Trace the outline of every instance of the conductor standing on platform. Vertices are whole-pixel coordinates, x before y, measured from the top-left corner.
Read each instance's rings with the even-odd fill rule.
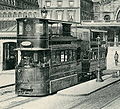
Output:
[[[115,53],[114,58],[116,67],[118,64],[118,60],[119,56],[116,50]]]

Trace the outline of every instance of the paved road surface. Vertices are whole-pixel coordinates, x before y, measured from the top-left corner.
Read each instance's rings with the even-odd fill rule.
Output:
[[[87,96],[64,96],[57,94],[52,95],[44,97],[33,97],[35,98],[29,97],[16,97],[11,100],[4,101],[0,102],[0,105],[2,109],[98,109],[103,108],[117,98],[119,98],[120,94],[120,81],[118,82],[113,84],[98,91]],[[0,96],[1,98],[2,100],[2,96]],[[112,107],[110,108],[112,109]]]

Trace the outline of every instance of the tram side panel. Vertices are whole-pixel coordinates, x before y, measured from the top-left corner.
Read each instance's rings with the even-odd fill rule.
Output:
[[[59,47],[57,50],[53,50],[52,53],[51,61],[52,63],[50,73],[50,93],[55,92],[62,89],[78,84],[78,77],[79,71],[81,74],[81,63],[77,63],[76,60],[76,48],[72,49],[69,49],[73,47],[71,46],[69,46],[69,48],[65,49],[64,48],[60,50]]]
[[[80,47],[77,44],[77,38],[70,35],[71,31],[71,26],[72,25],[63,23],[62,26],[63,26],[62,29],[63,33],[61,37],[58,36],[53,38],[52,42],[54,43],[54,40],[56,44],[54,46],[54,44],[52,45],[51,58],[51,63],[50,78],[50,93],[55,92],[59,90],[64,89],[71,86],[75,85],[79,83],[79,73],[81,73],[81,63],[79,59],[79,62],[77,58],[78,51],[81,49],[77,49]]]

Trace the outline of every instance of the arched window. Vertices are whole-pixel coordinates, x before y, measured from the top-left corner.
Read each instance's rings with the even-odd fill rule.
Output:
[[[27,17],[27,12],[24,12],[23,15],[23,17]]]
[[[13,14],[13,17],[17,17],[17,13],[15,11]]]
[[[5,12],[3,12],[3,17],[7,17],[7,13]]]
[[[100,7],[99,6],[95,6],[94,9],[95,12],[99,12],[100,11]]]
[[[120,21],[120,12],[119,10],[117,17],[117,19],[115,20]]]
[[[33,14],[34,17],[37,17],[37,13],[35,11]]]
[[[28,15],[28,17],[32,17],[32,12],[29,12]]]
[[[8,14],[8,17],[12,17],[12,13],[10,11]]]
[[[20,11],[18,14],[18,17],[22,17],[22,13]]]
[[[110,16],[109,15],[105,15],[104,18],[105,21],[110,21]]]
[[[94,20],[98,20],[98,16],[96,16],[95,15]]]

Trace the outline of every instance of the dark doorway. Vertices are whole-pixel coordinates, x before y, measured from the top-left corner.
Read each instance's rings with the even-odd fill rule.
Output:
[[[3,43],[3,70],[8,70],[15,69],[16,58],[14,49],[16,48],[16,43],[12,42],[6,42],[8,43]]]

